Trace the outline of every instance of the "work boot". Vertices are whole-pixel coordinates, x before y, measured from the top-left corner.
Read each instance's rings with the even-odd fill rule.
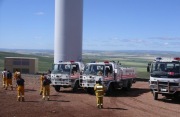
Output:
[[[25,100],[23,96],[22,98],[22,102],[26,101]]]
[[[18,97],[17,99],[18,103],[20,101],[20,97]]]
[[[103,105],[101,105],[101,108],[103,108]]]
[[[100,105],[97,105],[98,110],[100,107]]]
[[[45,100],[45,96],[44,97],[43,95],[42,100]]]
[[[40,95],[42,95],[42,91],[41,90]]]

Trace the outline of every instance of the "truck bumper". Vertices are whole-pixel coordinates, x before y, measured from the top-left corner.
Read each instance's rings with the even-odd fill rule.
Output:
[[[160,85],[150,84],[150,89],[159,94],[175,94],[176,92],[180,92],[180,86],[176,86],[164,85]]]

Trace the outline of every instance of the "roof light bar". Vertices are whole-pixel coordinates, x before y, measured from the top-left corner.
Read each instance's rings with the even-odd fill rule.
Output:
[[[69,62],[73,63],[76,62],[72,60]]]
[[[109,63],[109,61],[104,61],[104,63]]]
[[[174,60],[180,61],[180,57],[175,57]]]

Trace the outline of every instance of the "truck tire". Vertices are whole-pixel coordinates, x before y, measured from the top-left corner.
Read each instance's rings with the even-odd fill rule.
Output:
[[[87,93],[93,95],[95,94],[95,92],[93,88],[87,88]]]
[[[55,85],[54,88],[56,92],[60,92],[60,86],[59,85]]]
[[[131,88],[132,84],[133,83],[129,81],[128,80],[127,85],[126,87],[123,87],[124,92],[125,91],[129,91]]]
[[[106,92],[106,96],[110,96],[113,92],[113,87],[112,83],[111,83],[108,88]]]
[[[77,92],[79,87],[79,82],[77,80],[76,83],[75,82],[74,86],[72,90],[73,92]]]
[[[153,92],[154,100],[157,100],[158,98],[158,93],[157,92]]]

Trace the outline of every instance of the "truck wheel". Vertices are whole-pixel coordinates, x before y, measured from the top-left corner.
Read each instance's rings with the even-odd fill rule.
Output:
[[[154,100],[157,100],[158,98],[158,93],[154,92],[153,91]]]
[[[54,86],[55,90],[55,91],[60,92],[60,86],[56,85]]]
[[[178,101],[179,101],[180,97],[180,95],[177,91],[173,96],[173,100]]]
[[[87,88],[87,93],[93,95],[95,94],[94,90],[92,89],[94,88]]]
[[[132,85],[133,84],[129,81],[127,85],[127,90],[130,90]]]
[[[78,80],[74,85],[73,89],[72,90],[73,92],[77,92],[78,90],[79,85]]]
[[[106,96],[107,96],[111,95],[113,91],[113,87],[112,84],[110,84],[107,91],[106,92]]]
[[[128,91],[131,89],[132,84],[129,80],[126,87],[123,87],[123,90]]]

